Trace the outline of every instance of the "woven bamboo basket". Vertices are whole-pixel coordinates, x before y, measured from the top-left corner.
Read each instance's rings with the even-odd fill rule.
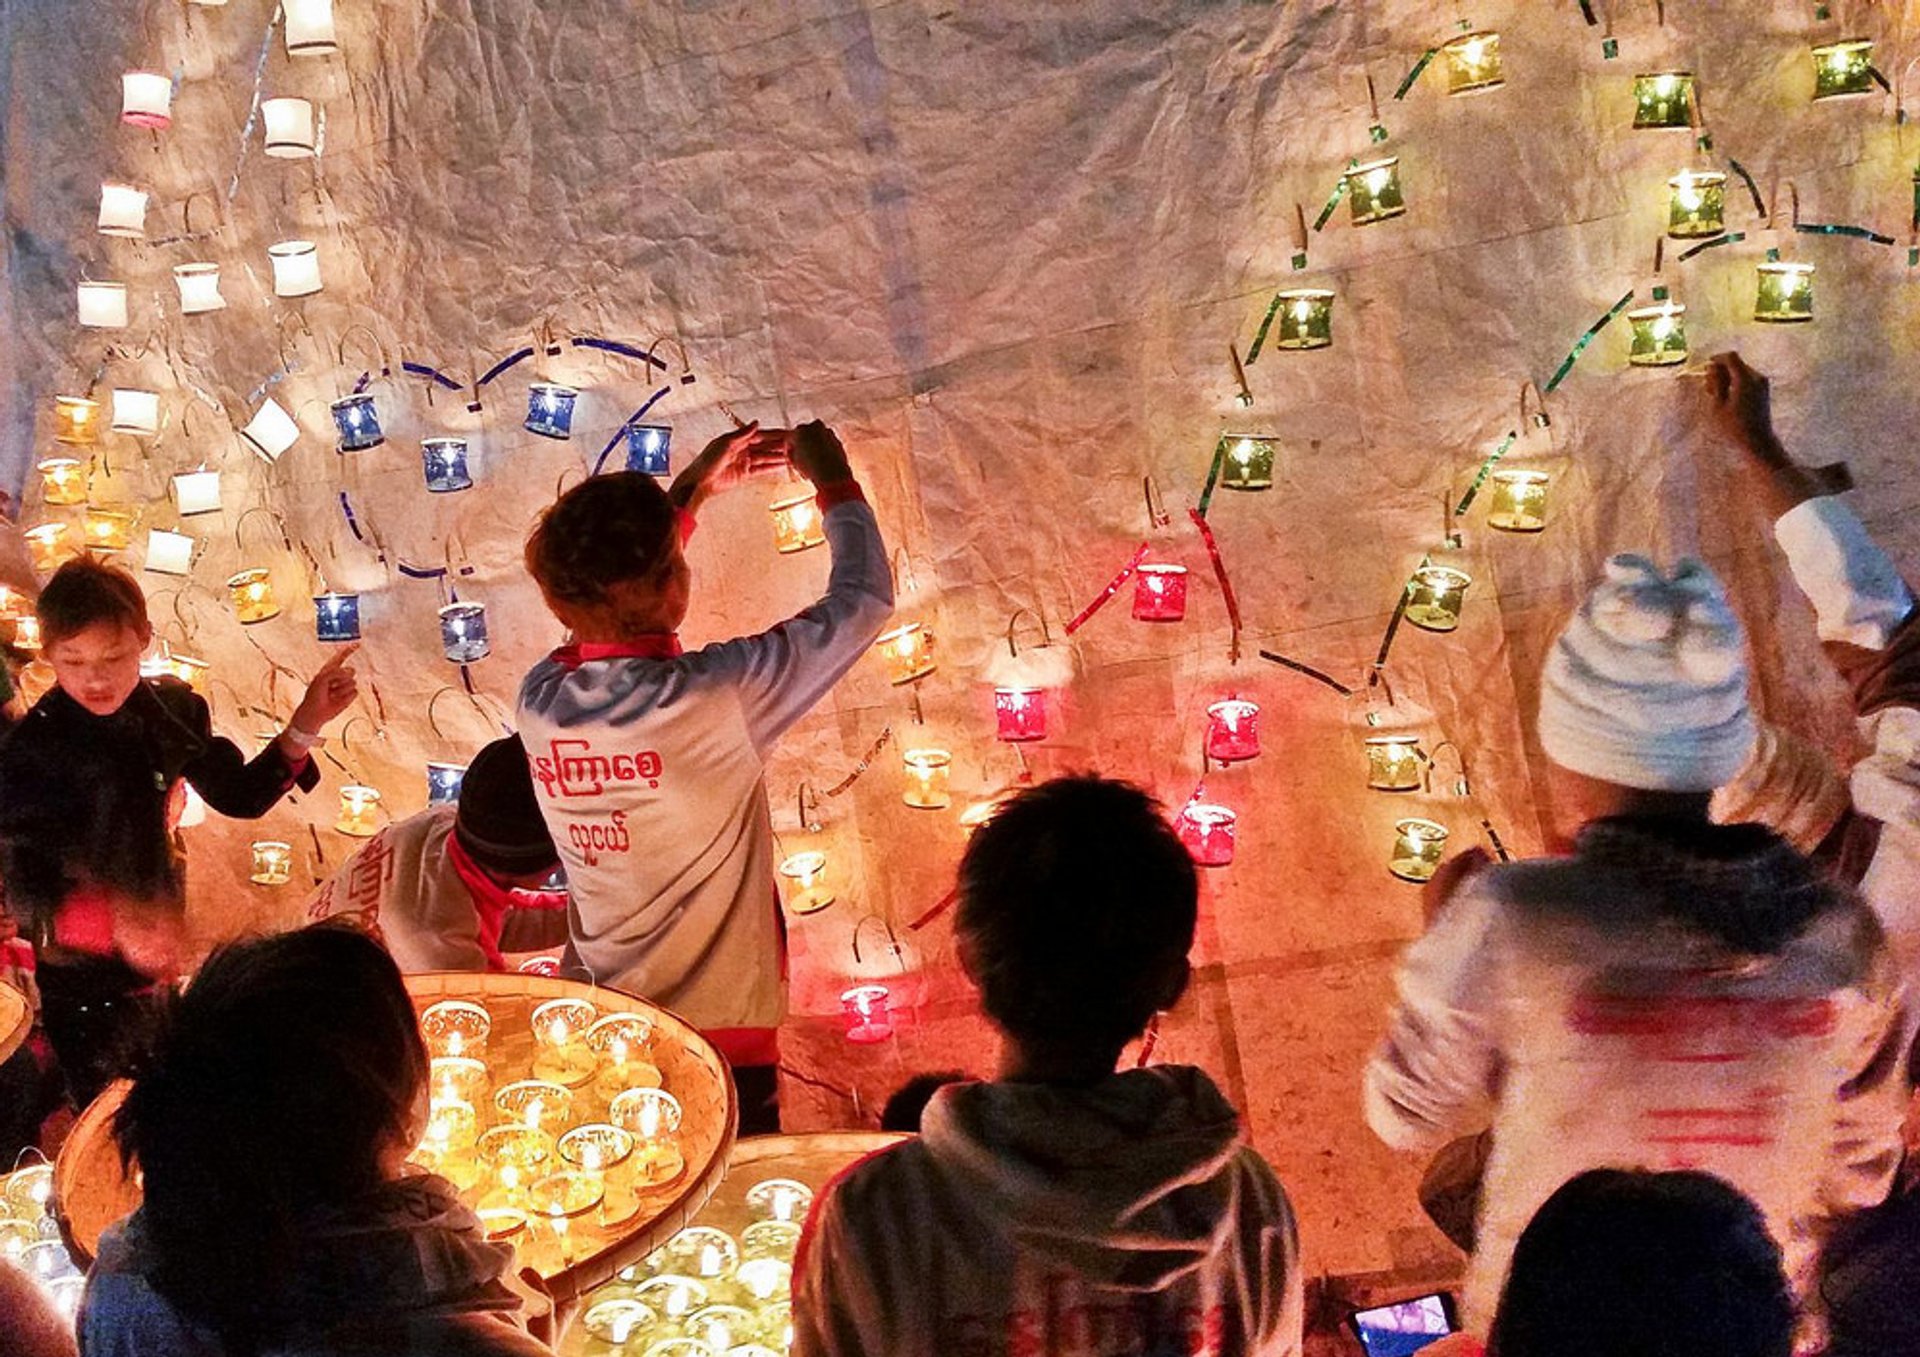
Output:
[[[0,1062],[10,1058],[26,1040],[32,1025],[32,1013],[25,996],[8,984],[0,983]]]
[[[691,1026],[667,1010],[612,988],[535,975],[439,972],[405,977],[417,1011],[444,999],[468,999],[485,1005],[494,1019],[489,1056],[531,1054],[531,1010],[540,1003],[553,998],[585,998],[603,1013],[630,1011],[648,1015],[655,1023],[649,1059],[660,1069],[663,1085],[683,1106],[678,1143],[686,1165],[680,1177],[642,1196],[641,1213],[593,1252],[543,1279],[557,1301],[569,1302],[640,1261],[695,1217],[723,1179],[737,1129],[737,1097],[722,1057]],[[139,1187],[122,1172],[110,1122],[125,1093],[124,1085],[116,1083],[83,1111],[56,1162],[55,1189],[62,1231],[78,1264],[89,1265],[103,1230],[139,1206]]]

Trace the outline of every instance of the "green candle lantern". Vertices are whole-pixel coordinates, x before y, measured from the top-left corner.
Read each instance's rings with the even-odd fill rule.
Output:
[[[1429,565],[1416,572],[1410,586],[1405,619],[1414,626],[1433,632],[1450,632],[1458,626],[1465,593],[1472,582],[1470,574],[1452,567]]]
[[[1755,315],[1757,321],[1773,323],[1797,323],[1813,319],[1813,284],[1814,264],[1771,259],[1757,265],[1757,293]]]
[[[1489,527],[1505,532],[1528,533],[1543,531],[1546,523],[1547,498],[1550,481],[1549,473],[1532,469],[1509,469],[1494,472],[1488,518]]]
[[[1713,171],[1683,171],[1668,180],[1670,190],[1668,236],[1679,239],[1717,236],[1725,231],[1725,174]]]
[[[1226,447],[1220,482],[1224,488],[1243,491],[1260,491],[1270,489],[1273,483],[1273,471],[1276,452],[1276,440],[1266,436],[1245,434],[1226,434]]]
[[[1386,157],[1350,168],[1346,177],[1353,225],[1360,226],[1402,215],[1406,209],[1399,173],[1399,157]]]
[[[1277,317],[1279,329],[1275,347],[1283,349],[1305,350],[1329,347],[1332,343],[1331,326],[1332,307],[1335,295],[1330,289],[1286,289],[1279,293],[1280,307]]]
[[[1815,47],[1812,52],[1815,65],[1815,101],[1871,94],[1874,84],[1872,59],[1873,42],[1863,39],[1853,39]]]
[[[1629,363],[1636,366],[1667,366],[1685,362],[1689,354],[1685,323],[1686,306],[1662,297],[1653,305],[1628,311],[1626,316],[1631,332]]]
[[[1669,129],[1690,127],[1694,93],[1694,75],[1687,71],[1638,74],[1634,79],[1635,111],[1633,125],[1635,129]]]

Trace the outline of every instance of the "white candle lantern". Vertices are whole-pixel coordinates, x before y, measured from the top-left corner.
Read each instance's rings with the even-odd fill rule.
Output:
[[[1670,190],[1668,236],[1678,239],[1704,238],[1718,235],[1725,231],[1725,193],[1726,175],[1716,171],[1683,171],[1668,180]]]
[[[1390,859],[1390,871],[1396,877],[1413,883],[1424,883],[1432,878],[1443,856],[1448,835],[1446,827],[1428,819],[1410,818],[1397,822],[1396,836]]]
[[[316,640],[323,643],[342,643],[360,640],[360,598],[358,594],[329,592],[315,597],[316,621]]]
[[[298,440],[299,427],[290,414],[272,398],[267,397],[241,434],[267,462],[274,463]]]
[[[128,290],[124,283],[83,281],[77,287],[78,321],[83,326],[93,328],[125,328],[129,322]]]
[[[361,451],[376,447],[386,440],[380,425],[375,396],[370,392],[357,392],[331,402],[330,410],[338,435],[337,449],[342,453]]]
[[[528,408],[524,426],[530,432],[557,440],[570,440],[573,416],[579,393],[577,389],[556,383],[536,382],[529,387]]]
[[[160,414],[160,396],[156,391],[128,388],[114,388],[110,394],[111,428],[115,432],[136,436],[152,436],[158,433]]]
[[[444,653],[447,659],[456,664],[470,664],[487,656],[491,651],[484,603],[462,602],[448,605],[439,610]]]
[[[422,439],[423,470],[428,491],[434,493],[450,493],[470,488],[473,483],[467,465],[468,441],[460,437],[447,436]]]
[[[1404,213],[1406,206],[1399,176],[1398,157],[1385,157],[1354,167],[1347,174],[1348,193],[1353,225],[1360,226],[1386,220]]]
[[[903,751],[903,764],[908,780],[903,800],[912,808],[935,810],[947,808],[951,803],[949,788],[951,753],[943,749],[921,748]]]
[[[99,232],[106,235],[127,238],[143,238],[145,234],[145,216],[149,196],[145,191],[123,183],[106,182],[102,184],[97,226]]]
[[[1227,489],[1245,491],[1258,491],[1272,488],[1276,441],[1270,437],[1229,433],[1220,484]]]
[[[42,478],[42,501],[51,506],[71,506],[85,503],[88,496],[86,464],[78,459],[70,457],[55,457],[42,460],[37,468]]]
[[[86,397],[56,396],[54,436],[56,441],[68,446],[93,446],[97,441],[100,403]]]
[[[341,788],[339,814],[334,828],[342,834],[354,837],[372,837],[379,831],[379,807],[382,797],[378,789],[363,785],[349,785]]]
[[[825,852],[813,850],[790,855],[779,866],[779,874],[794,883],[786,900],[788,910],[797,915],[812,914],[834,903],[835,896],[831,889],[823,884],[827,860]]]
[[[264,124],[265,154],[272,158],[304,158],[315,155],[317,142],[314,105],[305,98],[280,97],[264,100],[261,105]]]
[[[337,52],[338,46],[331,0],[283,0],[286,51],[293,56],[326,56]]]
[[[1449,566],[1427,566],[1416,572],[1411,585],[1409,602],[1405,612],[1406,621],[1427,631],[1450,632],[1458,626],[1465,592],[1473,578],[1465,572]]]
[[[1768,260],[1757,265],[1756,321],[1773,323],[1797,323],[1813,319],[1813,284],[1814,264],[1794,261]]]
[[[1874,42],[1864,39],[1855,39],[1813,47],[1816,82],[1814,97],[1816,101],[1871,94],[1874,86],[1872,58]]]
[[[249,880],[254,884],[265,886],[281,886],[290,882],[292,867],[292,849],[290,844],[278,841],[255,841],[251,846],[252,862]]]
[[[214,469],[175,474],[173,478],[174,495],[179,514],[186,516],[220,511],[222,507],[219,472]]]
[[[200,314],[224,309],[227,304],[220,290],[220,267],[217,263],[197,262],[175,266],[173,272],[183,314]]]
[[[1629,364],[1637,366],[1666,366],[1684,363],[1689,355],[1684,305],[1662,298],[1653,305],[1628,311],[1626,316],[1630,329]]]
[[[1449,95],[1458,95],[1495,88],[1505,83],[1499,33],[1483,31],[1461,35],[1446,43],[1441,49],[1447,65]]]
[[[272,268],[275,295],[284,298],[296,298],[315,294],[323,290],[315,243],[304,240],[287,240],[269,246],[268,253]]]
[[[13,619],[12,624],[13,632],[11,644],[17,649],[28,654],[35,654],[42,649],[42,638],[39,621],[36,615],[30,614]]]
[[[1547,472],[1528,469],[1508,469],[1494,472],[1488,521],[1495,530],[1520,533],[1538,532],[1544,530],[1550,477]]]
[[[122,75],[122,120],[129,124],[158,130],[168,127],[171,121],[170,106],[173,80],[165,73],[145,70],[132,70]]]
[[[144,569],[151,572],[184,577],[190,573],[197,541],[192,536],[169,530],[150,528],[147,541]]]
[[[1638,74],[1634,78],[1635,110],[1633,124],[1634,129],[1685,129],[1691,127],[1694,83],[1694,75],[1687,71]]]

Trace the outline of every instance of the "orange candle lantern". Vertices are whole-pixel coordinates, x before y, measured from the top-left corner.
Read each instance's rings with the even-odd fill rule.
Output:
[[[794,883],[786,899],[787,908],[796,915],[803,915],[818,912],[834,902],[835,896],[831,888],[823,884],[828,856],[820,850],[810,850],[789,855],[779,866],[779,874]]]
[[[893,629],[883,634],[874,644],[885,659],[890,682],[896,686],[913,682],[933,672],[937,665],[933,657],[934,636],[922,623],[912,622]]]
[[[57,442],[70,446],[92,446],[97,442],[101,402],[82,397],[60,396],[55,398],[55,416],[54,437]]]
[[[903,763],[908,779],[904,799],[908,806],[921,809],[943,809],[951,804],[949,785],[951,753],[943,749],[918,748],[903,751]]]
[[[24,533],[34,570],[44,573],[51,573],[67,560],[75,558],[81,553],[65,523],[50,522],[37,525]]]
[[[78,459],[67,457],[52,457],[41,461],[37,468],[42,478],[42,498],[47,505],[68,506],[85,503],[88,493],[86,464]]]
[[[278,615],[281,609],[275,598],[269,571],[264,568],[255,568],[242,571],[230,577],[227,583],[231,603],[239,622],[250,625],[266,621]]]
[[[808,491],[776,501],[768,507],[773,519],[776,550],[782,554],[794,553],[825,544],[823,520],[815,499],[815,492]]]
[[[83,515],[83,528],[88,549],[103,555],[127,550],[131,543],[131,533],[136,521],[133,513],[101,508],[91,508]]]

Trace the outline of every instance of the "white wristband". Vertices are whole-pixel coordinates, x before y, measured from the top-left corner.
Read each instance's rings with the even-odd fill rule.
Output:
[[[306,731],[290,723],[283,732],[283,736],[303,753],[309,750],[319,742],[319,734]]]

